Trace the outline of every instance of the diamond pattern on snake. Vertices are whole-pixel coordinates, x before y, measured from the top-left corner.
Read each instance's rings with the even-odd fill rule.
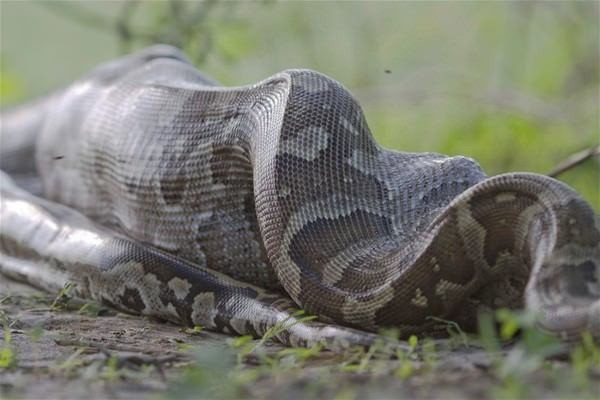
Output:
[[[0,273],[50,291],[59,291],[67,281],[75,283],[76,294],[133,313],[143,314],[232,334],[260,336],[277,324],[286,324],[274,338],[287,345],[306,346],[322,341],[330,348],[374,343],[379,329],[393,327],[403,336],[436,331],[435,317],[457,321],[466,328],[476,320],[479,310],[503,307],[526,308],[535,313],[539,327],[568,340],[586,330],[600,337],[600,222],[591,208],[573,189],[550,177],[529,173],[511,173],[488,177],[473,159],[429,153],[411,153],[386,150],[374,140],[359,104],[338,81],[311,70],[286,70],[257,83],[239,87],[224,87],[198,72],[176,47],[155,46],[102,65],[66,88],[26,105],[3,111],[1,135]],[[307,321],[297,316],[299,308],[318,319]],[[19,186],[25,182],[38,182],[28,191]]]

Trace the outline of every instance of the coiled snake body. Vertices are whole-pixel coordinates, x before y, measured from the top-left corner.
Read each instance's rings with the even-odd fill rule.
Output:
[[[4,174],[1,183],[0,272],[50,290],[57,290],[67,281],[75,281],[77,294],[127,310],[225,332],[258,336],[279,322],[290,321],[288,329],[277,333],[277,340],[290,345],[307,345],[315,342],[369,344],[380,327],[397,327],[403,336],[433,329],[432,316],[454,320],[469,326],[482,308],[525,306],[535,312],[542,328],[571,338],[585,329],[600,337],[600,228],[592,209],[572,189],[553,179],[536,174],[513,173],[488,178],[473,160],[463,157],[393,152],[381,148],[373,139],[358,104],[340,84],[311,70],[288,70],[248,87],[224,88],[200,75],[174,47],[156,46],[102,66],[68,88],[34,104],[2,114],[2,168],[14,174],[30,171],[32,163],[21,162],[34,154],[46,198],[23,192]],[[294,311],[300,307],[321,320],[297,323]]]

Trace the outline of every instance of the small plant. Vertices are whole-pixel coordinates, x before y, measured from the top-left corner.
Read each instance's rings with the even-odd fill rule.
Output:
[[[114,381],[118,380],[121,376],[119,369],[119,359],[115,356],[110,356],[107,360],[104,368],[101,374],[102,378],[110,381]]]
[[[487,350],[492,362],[492,373],[499,381],[499,385],[492,388],[492,393],[499,397],[521,398],[530,396],[528,381],[536,374],[542,374],[548,358],[564,353],[565,348],[557,339],[537,329],[535,322],[535,316],[527,312],[517,312],[505,309],[496,310],[495,315],[486,314],[481,316],[479,320],[479,338],[483,346]],[[508,350],[505,345],[510,341],[515,342]],[[496,331],[496,323],[500,327]]]
[[[0,350],[0,369],[8,369],[16,366],[17,362],[17,358],[15,353],[10,346],[11,340],[12,340],[10,328],[5,325],[4,330],[4,344]]]
[[[410,349],[410,351],[413,352],[416,350],[418,343],[418,338],[416,335],[412,335],[408,338],[408,342]]]
[[[196,336],[200,334],[203,330],[203,327],[199,325],[195,325],[194,327],[186,327],[181,329],[180,331],[187,334],[192,336]]]
[[[457,322],[433,316],[428,316],[427,319],[435,321],[439,323],[444,326],[447,333],[450,339],[454,342],[465,347],[469,347],[469,343],[467,334],[463,331]]]
[[[94,302],[88,302],[83,305],[82,305],[78,311],[79,314],[84,315],[95,317],[100,315],[106,311],[106,308],[99,304]]]
[[[239,336],[232,339],[231,338],[230,345],[234,348],[241,348],[245,346],[254,340],[252,336],[248,335],[243,335],[245,336]]]
[[[4,347],[0,349],[0,369],[8,369],[13,367],[16,366],[16,356],[13,350],[9,347]]]
[[[438,362],[439,356],[436,350],[436,345],[435,341],[430,338],[425,338],[421,347],[421,356],[423,360],[428,371],[433,371],[436,363]]]
[[[266,341],[271,339],[275,337],[281,333],[289,329],[295,325],[303,323],[314,320],[317,318],[316,316],[306,315],[304,310],[298,310],[286,318],[282,321],[278,322],[271,327],[267,329],[263,336],[259,341],[259,345],[263,345]]]
[[[304,310],[298,310],[283,320],[278,322],[266,330],[261,339],[256,342],[254,342],[250,336],[244,336],[237,338],[232,341],[232,346],[240,349],[238,356],[238,363],[246,357],[255,352],[265,344],[269,340],[273,338],[297,324],[304,323],[316,319],[316,316],[305,315]]]
[[[56,311],[65,309],[70,300],[73,298],[71,291],[75,289],[77,285],[73,282],[66,282],[63,288],[59,292],[54,300],[50,306],[51,309]]]
[[[377,344],[373,344],[375,345],[372,345],[361,359],[356,369],[357,374],[358,373],[362,373],[366,372],[369,365],[369,363],[378,349],[378,348]]]
[[[70,376],[74,375],[76,370],[84,365],[83,361],[80,357],[84,350],[83,348],[79,348],[62,362],[55,366],[54,372],[66,376]]]
[[[573,368],[573,382],[579,389],[584,389],[590,385],[590,376],[595,372],[597,375],[600,371],[600,344],[594,342],[594,338],[590,332],[582,332],[581,343],[578,345],[571,351],[570,356]]]
[[[415,335],[411,335],[407,341],[409,347],[408,351],[397,350],[396,354],[398,361],[397,360],[398,367],[394,369],[394,374],[398,379],[404,380],[409,378],[414,375],[417,369],[415,362],[419,357],[417,352],[419,343],[419,338]]]
[[[323,346],[320,342],[308,348],[288,348],[281,350],[277,353],[277,357],[280,359],[287,357],[293,358],[295,364],[299,362],[301,364],[310,359],[314,358],[320,354],[323,350]]]

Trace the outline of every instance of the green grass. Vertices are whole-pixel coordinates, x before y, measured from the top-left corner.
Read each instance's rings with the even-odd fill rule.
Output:
[[[0,348],[0,370],[12,368],[17,366],[17,356],[16,352],[12,349],[11,344],[12,337],[10,327],[5,324],[3,329],[4,333],[4,340],[2,345]]]
[[[593,378],[600,368],[600,344],[593,341],[590,334],[584,332],[580,342],[570,347],[538,330],[531,314],[503,309],[492,315],[482,315],[480,322],[480,333],[476,335],[456,334],[462,338],[458,341],[437,341],[427,337],[412,336],[405,342],[409,348],[391,353],[380,344],[367,349],[359,348],[348,349],[342,354],[335,354],[325,351],[319,345],[306,349],[290,348],[268,353],[268,339],[254,341],[248,337],[232,339],[229,350],[217,349],[212,346],[200,346],[195,349],[196,359],[191,365],[185,368],[183,376],[166,394],[166,398],[202,396],[221,398],[245,397],[255,393],[254,388],[267,378],[269,382],[302,382],[301,397],[327,394],[330,398],[359,398],[365,387],[376,390],[378,384],[395,380],[404,381],[409,385],[424,385],[452,372],[444,369],[444,362],[453,352],[484,349],[491,364],[483,376],[489,383],[485,390],[490,398],[534,398],[551,392],[554,398],[590,397],[598,387]],[[358,376],[365,376],[364,384],[357,385],[355,381]]]

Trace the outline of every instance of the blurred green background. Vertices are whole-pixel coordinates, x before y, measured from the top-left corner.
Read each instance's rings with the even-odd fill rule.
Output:
[[[228,86],[253,83],[285,68],[302,67],[318,70],[345,84],[362,105],[374,135],[386,147],[409,151],[431,151],[475,157],[490,175],[510,171],[532,171],[546,174],[571,153],[600,144],[600,2],[587,2],[237,2],[207,1],[202,3],[177,1],[29,2],[1,0],[0,4],[1,32],[0,61],[2,66],[0,92],[3,106],[21,102],[66,84],[102,61],[155,42],[165,42],[183,47],[199,68]],[[600,212],[600,164],[597,157],[559,176],[575,188]]]

